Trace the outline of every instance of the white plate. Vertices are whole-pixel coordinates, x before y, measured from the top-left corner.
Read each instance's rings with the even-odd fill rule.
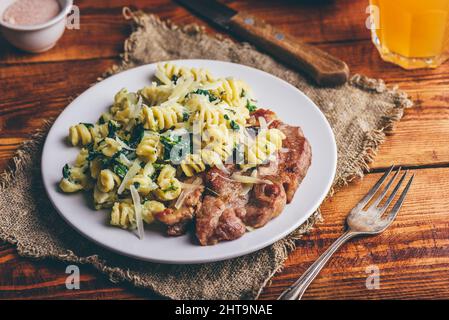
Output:
[[[170,238],[151,226],[146,226],[144,239],[140,241],[134,233],[107,225],[108,215],[106,210],[96,211],[89,207],[87,197],[80,194],[64,194],[58,191],[57,185],[60,181],[64,164],[73,162],[80,149],[68,146],[65,142],[69,127],[80,122],[95,122],[110,105],[116,92],[125,87],[132,91],[137,90],[150,83],[155,71],[156,64],[146,65],[114,75],[90,88],[73,101],[58,117],[49,133],[44,146],[42,158],[42,171],[44,183],[48,196],[59,213],[70,225],[86,237],[103,246],[124,255],[148,261],[177,264],[202,263],[228,259],[244,255],[265,247],[286,236],[305,221],[319,206],[328,192],[335,175],[337,156],[336,144],[333,133],[325,117],[314,103],[300,91],[286,82],[267,73],[245,66],[225,62],[206,60],[178,60],[177,64],[192,67],[209,68],[214,75],[222,77],[233,77],[244,80],[253,88],[259,107],[273,109],[285,123],[301,126],[312,147],[312,164],[305,178],[297,191],[293,201],[279,216],[260,229],[247,233],[239,239],[204,247],[197,244],[193,235]]]

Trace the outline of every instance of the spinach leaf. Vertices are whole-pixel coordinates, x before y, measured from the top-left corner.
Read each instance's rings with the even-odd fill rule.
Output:
[[[185,155],[192,152],[193,147],[191,143],[193,137],[189,134],[190,135],[182,135],[177,136],[167,135],[161,135],[161,142],[164,147],[163,159],[167,161],[171,161],[173,163],[178,164],[182,159]]]
[[[230,123],[231,128],[234,130],[239,130],[240,128],[240,126],[233,120],[231,120]]]
[[[122,179],[123,179],[128,171],[128,167],[127,167],[121,163],[114,161],[113,165],[112,166],[112,171],[116,174]]]
[[[89,123],[79,123],[85,126],[87,128],[92,128],[95,126],[93,124]]]
[[[251,104],[250,100],[247,100],[246,108],[251,112],[253,112],[258,109],[257,108],[255,105]]]
[[[150,176],[151,180],[155,181],[157,178],[160,172],[164,166],[163,164],[157,163],[153,163],[153,166],[155,170],[153,174]]]
[[[62,171],[63,175],[63,178],[68,179],[70,178],[70,168],[68,164],[65,164]]]
[[[144,128],[142,124],[139,124],[135,126],[134,131],[133,129],[129,142],[128,140],[128,145],[132,148],[136,148],[137,146],[141,141],[144,135]]]
[[[94,160],[97,157],[102,155],[102,153],[93,149],[93,145],[91,144],[87,146],[88,152],[87,160],[90,161]]]
[[[172,183],[170,183],[170,184],[167,188],[162,190],[164,192],[172,191],[176,191],[178,188]]]
[[[206,90],[201,89],[197,89],[197,90],[193,92],[195,94],[204,95],[209,97],[209,101],[212,102],[218,99],[217,97],[208,91]]]
[[[112,162],[113,160],[114,159],[110,158],[107,157],[102,156],[98,159],[100,159],[101,167],[103,169],[108,168]]]
[[[116,134],[117,129],[118,131],[118,127],[113,121],[109,121],[108,124],[108,137],[111,138],[115,138]]]
[[[161,142],[164,147],[164,151],[163,158],[165,160],[170,160],[172,148],[176,145],[181,141],[181,136],[169,136],[163,135],[159,138],[161,138]]]

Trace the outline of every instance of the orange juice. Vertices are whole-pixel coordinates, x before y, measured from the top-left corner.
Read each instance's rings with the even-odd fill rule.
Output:
[[[410,69],[426,67],[436,67],[448,58],[449,50],[449,0],[370,0],[371,6],[371,20],[374,25],[372,29],[373,41],[380,53],[383,59],[397,64],[405,68]]]

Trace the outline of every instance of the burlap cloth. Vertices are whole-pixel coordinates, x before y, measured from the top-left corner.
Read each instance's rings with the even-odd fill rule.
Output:
[[[136,261],[110,252],[83,238],[63,221],[52,207],[44,192],[39,169],[42,144],[45,138],[46,129],[34,135],[15,155],[11,168],[2,174],[0,180],[0,238],[16,245],[19,255],[36,258],[48,258],[76,264],[90,264],[102,272],[108,274],[113,282],[127,281],[136,286],[150,289],[161,295],[176,299],[256,299],[262,288],[282,266],[289,252],[295,248],[295,243],[320,217],[319,213],[314,214],[306,223],[288,237],[258,252],[242,257],[222,262],[198,265],[167,265]],[[164,60],[190,58],[200,58],[230,61],[254,67],[266,71],[291,83],[308,95],[324,112],[334,131],[338,147],[338,167],[334,187],[342,186],[356,176],[361,176],[387,133],[391,132],[393,123],[402,117],[403,109],[411,105],[405,94],[394,89],[388,89],[383,82],[357,75],[353,76],[351,82],[340,88],[324,89],[315,87],[296,72],[289,69],[247,44],[234,43],[230,40],[207,35],[197,26],[178,27],[170,23],[164,23],[154,16],[137,12],[133,14],[127,11],[135,30],[126,42],[122,63],[110,69],[109,74],[143,64]]]

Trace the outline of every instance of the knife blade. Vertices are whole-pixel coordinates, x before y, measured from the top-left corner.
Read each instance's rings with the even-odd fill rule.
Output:
[[[248,13],[244,12],[238,12],[219,2],[214,0],[174,0],[202,18],[216,26],[230,32],[240,38],[253,44],[264,51],[272,55],[277,59],[287,64],[304,73],[314,80],[318,84],[324,86],[335,86],[345,84],[349,77],[349,69],[346,63],[316,47],[305,43],[289,35],[277,30],[270,25]]]

